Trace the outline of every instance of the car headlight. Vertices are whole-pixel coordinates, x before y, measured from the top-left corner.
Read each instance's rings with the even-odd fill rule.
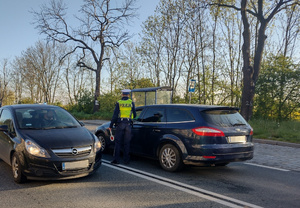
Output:
[[[94,152],[98,152],[101,148],[101,143],[98,138],[94,135],[95,140],[94,147]]]
[[[30,140],[26,140],[25,143],[25,147],[28,153],[35,156],[47,158],[50,158],[50,156],[46,150],[38,145],[32,141]]]

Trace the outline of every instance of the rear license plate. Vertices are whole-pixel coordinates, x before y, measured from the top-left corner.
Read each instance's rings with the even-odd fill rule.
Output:
[[[62,170],[71,170],[78,169],[87,168],[89,164],[89,161],[87,160],[82,160],[84,161],[68,162],[63,162],[62,165]]]
[[[227,137],[228,141],[228,143],[245,143],[246,141],[246,136],[229,136],[231,137]]]

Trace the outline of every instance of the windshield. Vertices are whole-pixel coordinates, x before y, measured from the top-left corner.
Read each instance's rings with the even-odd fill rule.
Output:
[[[19,128],[24,129],[42,129],[63,128],[72,128],[79,127],[80,125],[78,121],[69,113],[65,110],[61,108],[55,107],[45,106],[45,108],[25,108],[15,109],[16,117]]]
[[[239,113],[238,111],[234,110],[212,110],[210,111],[205,111],[201,112],[201,113],[204,118],[206,122],[219,126],[223,127],[242,126],[247,125],[247,123],[244,119]]]

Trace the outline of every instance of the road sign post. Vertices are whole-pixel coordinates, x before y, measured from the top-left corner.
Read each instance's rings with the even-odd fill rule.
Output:
[[[190,105],[191,103],[191,95],[194,91],[195,93],[195,90],[196,80],[192,79],[189,81],[189,95],[190,93],[189,101]]]

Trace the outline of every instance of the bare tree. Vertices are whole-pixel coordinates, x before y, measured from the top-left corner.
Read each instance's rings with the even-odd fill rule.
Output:
[[[143,27],[143,34],[141,47],[140,52],[141,56],[145,58],[147,66],[149,69],[149,74],[151,78],[156,85],[156,86],[160,86],[161,84],[161,71],[162,73],[161,64],[161,59],[163,48],[163,36],[164,30],[161,28],[164,28],[164,24],[161,20],[159,16],[153,15],[155,16],[151,16],[144,22]]]
[[[251,118],[253,109],[253,100],[255,93],[255,85],[258,79],[259,72],[260,70],[265,41],[267,37],[265,33],[268,25],[275,15],[282,10],[289,8],[293,6],[299,5],[299,0],[280,0],[269,2],[269,6],[265,9],[264,0],[251,1],[245,0],[241,0],[241,6],[239,7],[234,4],[236,3],[228,4],[222,2],[224,1],[219,1],[216,3],[212,3],[212,5],[215,5],[232,8],[241,12],[241,16],[243,24],[243,41],[244,41],[242,49],[243,55],[243,87],[242,96],[241,113],[246,120],[248,120]],[[251,59],[251,36],[249,19],[249,15],[255,18],[259,25],[257,37],[254,50],[254,57],[255,58]],[[248,5],[249,1],[251,3]]]
[[[280,28],[282,32],[282,38],[279,50],[278,51],[279,54],[283,54],[286,57],[293,57],[294,54],[297,53],[297,49],[300,50],[296,47],[297,45],[297,39],[299,36],[300,31],[299,27],[300,23],[300,8],[295,6],[290,7],[292,8],[287,10],[282,14],[279,19],[280,23]]]
[[[8,83],[9,78],[8,75],[9,77],[9,72],[7,66],[8,68],[8,59],[3,59],[2,64],[1,62],[0,83],[0,107],[2,106],[3,102],[3,101],[7,95],[8,86],[9,82]]]
[[[40,41],[33,47],[31,47],[22,53],[21,57],[17,57],[15,61],[14,68],[14,75],[17,79],[21,77],[23,89],[23,93],[26,89],[30,94],[30,100],[33,102],[41,102],[54,103],[55,101],[56,92],[60,85],[61,65],[58,58],[64,51],[63,47],[53,44],[46,44]]]
[[[124,31],[124,26],[131,18],[135,17],[136,8],[133,8],[135,0],[126,0],[124,4],[120,7],[111,7],[112,4],[110,0],[85,0],[83,5],[80,10],[82,16],[76,18],[81,24],[77,29],[68,23],[66,17],[66,5],[61,1],[52,0],[49,6],[44,5],[39,12],[33,11],[36,19],[36,26],[42,34],[46,34],[49,39],[62,43],[67,43],[72,42],[75,46],[61,58],[62,59],[69,55],[77,51],[81,51],[81,56],[78,60],[77,65],[90,70],[96,73],[96,83],[94,97],[94,112],[99,110],[99,106],[97,99],[100,94],[101,71],[105,60],[105,51],[107,47],[118,47],[130,38],[128,31]],[[90,55],[93,59],[93,63],[92,65],[86,62],[86,57]]]

